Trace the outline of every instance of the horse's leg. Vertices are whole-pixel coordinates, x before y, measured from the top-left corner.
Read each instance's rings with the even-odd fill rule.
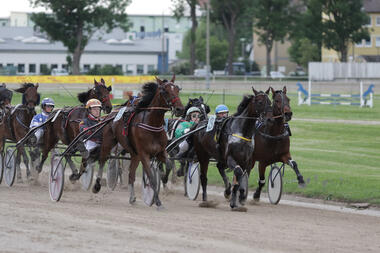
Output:
[[[299,171],[297,163],[293,160],[292,161],[291,157],[285,162],[293,169],[297,176],[298,184],[301,187],[305,187],[305,182],[303,178],[303,177]]]
[[[24,147],[23,150],[21,154],[23,158],[23,161],[26,167],[26,171],[27,179],[29,179],[31,175],[31,173],[29,167],[29,159],[27,155],[26,150]]]
[[[16,171],[17,175],[16,175],[17,177],[16,178],[18,183],[22,183],[23,181],[22,182],[21,166],[20,167],[21,161],[21,156],[22,148],[24,147],[19,146],[21,147],[17,149],[16,154]]]
[[[204,159],[199,159],[200,167],[200,176],[202,187],[202,200],[203,202],[207,202],[207,176],[209,160],[208,158]]]
[[[150,156],[147,154],[141,154],[140,156],[140,160],[142,164],[144,172],[146,173],[148,177],[154,192],[154,199],[157,207],[159,207],[161,206],[161,202],[159,199],[158,193],[157,190],[157,182],[158,181],[154,180],[154,176],[153,173],[150,168],[150,161],[151,163]]]
[[[217,166],[219,172],[223,180],[225,188],[224,195],[225,198],[228,200],[231,194],[231,187],[232,187],[227,176],[225,172],[225,168],[226,168],[224,164],[220,162],[218,162],[216,166]]]
[[[259,163],[259,176],[258,187],[255,192],[253,196],[253,199],[257,201],[261,200],[260,199],[261,191],[265,184],[265,172],[267,165],[266,163],[260,162]]]
[[[240,188],[241,182],[241,180],[245,172],[243,170],[240,165],[238,165],[234,158],[230,155],[227,158],[227,166],[234,171],[233,181],[232,194],[230,201],[230,207],[232,208],[236,208],[237,206],[236,199],[237,201],[237,192]],[[243,190],[243,196],[244,194],[244,188]]]
[[[129,178],[128,187],[130,194],[129,202],[130,204],[134,204],[136,200],[134,189],[135,175],[136,170],[139,162],[139,159],[137,155],[131,155],[131,160],[129,168]]]
[[[174,161],[173,161],[168,158],[166,161],[165,166],[165,175],[164,173],[161,177],[161,179],[163,183],[164,188],[168,187],[167,186],[167,184],[170,172],[172,171]]]

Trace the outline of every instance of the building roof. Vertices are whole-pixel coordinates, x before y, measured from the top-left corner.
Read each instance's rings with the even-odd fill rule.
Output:
[[[380,13],[380,1],[378,0],[364,0],[363,3],[364,10],[368,13]]]
[[[98,35],[93,37],[85,48],[85,52],[90,53],[136,53],[158,53],[162,52],[162,40],[157,38],[153,39],[144,39],[131,41],[127,39],[125,34],[118,30],[110,34],[104,34],[102,37],[99,32]],[[36,37],[36,34],[31,27],[0,27],[0,51],[36,51],[67,52],[67,48],[60,42],[51,42],[47,41],[43,38]]]

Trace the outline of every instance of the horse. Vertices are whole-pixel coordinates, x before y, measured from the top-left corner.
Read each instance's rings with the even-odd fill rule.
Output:
[[[255,126],[256,122],[271,105],[268,95],[269,89],[265,92],[258,92],[253,88],[254,95],[245,96],[239,105],[236,113],[232,116],[224,120],[222,127],[220,131],[220,136],[218,141],[214,140],[217,138],[215,128],[207,133],[205,129],[195,133],[192,137],[194,147],[200,166],[200,175],[203,193],[201,206],[208,206],[207,199],[207,174],[209,161],[211,157],[216,159],[219,172],[223,179],[225,186],[225,196],[231,195],[231,186],[225,173],[225,168],[227,167],[234,171],[234,177],[233,196],[230,201],[230,206],[233,210],[237,208],[236,198],[238,189],[241,192],[239,200],[241,204],[244,204],[247,189],[241,188],[243,175],[248,172],[251,167],[253,162],[250,158],[253,151],[253,147],[251,141],[253,135],[255,131]],[[208,122],[201,122],[198,127],[200,127]]]
[[[23,138],[29,130],[29,126],[32,119],[36,113],[34,108],[40,103],[40,95],[37,91],[39,86],[38,84],[28,83],[23,83],[21,87],[13,91],[22,93],[22,103],[11,109],[6,112],[5,118],[1,124],[2,126],[0,129],[0,152],[4,152],[4,147],[6,139],[16,142]],[[20,162],[21,164],[21,155],[23,156],[23,160],[26,167],[26,174],[28,179],[31,174],[29,167],[29,160],[27,155],[23,146],[22,145],[17,148],[16,162],[17,178],[19,182],[22,180],[21,177]]]
[[[52,112],[45,127],[45,130],[43,138],[42,151],[42,157],[40,162],[39,159],[40,156],[38,150],[32,159],[37,171],[41,173],[44,162],[47,158],[50,151],[55,147],[59,140],[65,145],[69,145],[74,138],[80,133],[79,124],[81,120],[87,116],[87,110],[84,106],[88,100],[94,98],[100,100],[102,103],[102,108],[107,114],[112,110],[112,106],[109,95],[112,89],[112,86],[107,87],[102,77],[101,82],[94,81],[94,87],[85,92],[80,93],[77,95],[78,99],[82,104],[82,106],[70,107],[66,107],[61,110],[56,110]],[[71,178],[76,176],[78,173],[75,165],[68,154],[66,157],[72,171]],[[75,151],[71,152],[75,154]]]
[[[303,177],[299,171],[297,163],[292,158],[290,152],[290,140],[289,136],[290,134],[289,129],[287,129],[286,123],[292,119],[292,113],[290,105],[290,100],[286,94],[286,86],[284,86],[282,90],[274,90],[271,86],[270,88],[272,93],[273,107],[273,124],[269,124],[260,128],[258,132],[255,136],[255,152],[252,154],[253,166],[255,162],[259,162],[259,179],[258,186],[253,195],[254,200],[259,201],[262,188],[265,184],[265,171],[267,166],[277,162],[281,162],[289,165],[294,171],[296,173],[299,186],[303,187],[305,184]]]
[[[150,168],[150,162],[152,158],[156,158],[160,163],[165,163],[167,159],[167,154],[165,149],[167,144],[167,137],[163,127],[164,123],[164,115],[166,111],[173,111],[176,116],[182,115],[184,108],[179,97],[179,87],[174,84],[175,76],[168,82],[164,82],[156,77],[156,82],[149,82],[143,85],[142,90],[142,97],[134,109],[128,113],[124,113],[121,118],[105,126],[103,130],[103,141],[100,150],[99,168],[96,181],[92,192],[97,193],[101,188],[100,182],[102,177],[103,169],[106,160],[112,148],[118,143],[131,155],[131,161],[129,169],[129,185],[130,197],[129,201],[132,205],[136,200],[134,189],[135,173],[139,162],[141,161],[144,171],[148,176],[154,190],[154,201],[157,207],[161,207],[161,202],[158,195],[157,188],[157,182],[153,180],[154,176]],[[114,135],[114,139],[109,137]]]
[[[183,114],[180,118],[176,119],[168,119],[167,122],[167,129],[166,129],[169,140],[169,142],[175,140],[174,137],[174,133],[176,129],[180,122],[185,120],[187,110],[191,107],[195,107],[199,108],[201,112],[200,117],[200,121],[208,119],[207,118],[207,116],[210,111],[210,107],[206,104],[205,104],[202,96],[198,97],[200,98],[189,98]],[[168,178],[170,173],[175,166],[175,162],[173,160],[169,159],[168,159],[165,164],[166,170],[162,174],[161,179],[163,183],[163,185],[165,188],[168,181]],[[185,166],[185,161],[181,160],[179,161],[181,165],[181,166]],[[175,154],[171,152],[169,152],[169,156],[174,156]]]

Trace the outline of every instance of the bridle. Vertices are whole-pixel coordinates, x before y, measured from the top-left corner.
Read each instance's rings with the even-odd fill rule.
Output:
[[[280,114],[275,116],[272,116],[272,119],[282,118],[284,122],[285,120],[285,108],[284,95],[283,91],[279,90],[280,91],[276,91],[276,94],[280,94],[281,98],[281,108],[278,110],[280,110]],[[273,110],[275,106],[275,102],[273,105]]]

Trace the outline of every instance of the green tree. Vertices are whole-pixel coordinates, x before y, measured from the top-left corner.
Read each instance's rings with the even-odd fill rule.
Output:
[[[42,13],[34,13],[31,18],[34,23],[54,41],[61,41],[68,49],[69,53],[73,55],[72,66],[73,74],[79,74],[80,70],[79,67],[81,55],[95,31],[102,28],[106,29],[106,32],[110,32],[114,27],[120,27],[126,31],[129,25],[125,9],[131,0],[105,0],[101,1],[95,0],[29,0],[32,5],[36,7],[41,6],[52,12],[52,14]]]
[[[289,32],[291,28],[293,10],[290,5],[290,0],[254,0],[255,6],[252,10],[254,15],[254,28],[255,32],[259,37],[259,42],[266,46],[266,68],[267,76],[269,76],[271,68],[271,59],[270,55],[273,47],[274,41],[281,41],[283,42],[286,36]]]
[[[365,39],[369,39],[368,28],[363,26],[368,23],[369,16],[364,12],[363,7],[362,0],[320,0],[322,3],[322,12],[327,18],[323,19],[323,37],[322,35],[323,44],[326,48],[335,50],[335,51],[339,52],[341,62],[346,62],[347,60],[348,47],[350,43],[357,43]]]
[[[190,73],[193,73],[195,68],[196,60],[195,46],[196,40],[196,32],[198,24],[197,18],[196,15],[196,9],[198,2],[197,0],[172,0],[172,1],[174,5],[174,15],[177,19],[178,20],[183,17],[184,17],[184,13],[189,7],[190,11],[190,16],[192,24],[192,26],[190,32],[190,43],[189,48],[190,62]]]
[[[308,63],[311,61],[320,61],[320,48],[318,48],[317,44],[313,43],[308,39],[307,38],[303,38],[301,39],[292,41],[292,44],[290,48],[289,46],[288,52],[290,56],[291,61],[295,62],[299,65],[306,69],[308,68]]]
[[[289,34],[291,45],[288,50],[291,60],[307,69],[309,61],[321,61],[322,37],[323,32],[322,13],[322,4],[321,0],[304,0],[300,5],[295,7],[300,11],[293,15],[294,22],[292,22],[293,26]]]
[[[251,10],[251,8],[253,1],[251,0],[233,0],[235,1],[227,0],[211,0],[211,18],[215,21],[223,25],[227,32],[228,42],[228,73],[231,74],[233,73],[233,69],[232,65],[234,58],[236,48],[235,47],[236,42],[237,38],[237,32],[239,24],[239,21],[243,20],[243,17],[246,17],[247,11]]]
[[[225,39],[226,35],[225,31],[223,27],[214,23],[210,23],[210,62],[211,70],[223,70],[227,59],[228,51],[228,41]],[[198,60],[197,62],[201,65],[205,65],[206,53],[206,25],[205,18],[202,18],[200,22],[199,26],[196,32],[196,38],[195,53]],[[190,45],[190,30],[185,36],[183,43],[183,47],[182,51],[178,56],[183,59],[189,59],[189,51],[188,49]],[[191,74],[194,72],[189,72],[187,73]]]

